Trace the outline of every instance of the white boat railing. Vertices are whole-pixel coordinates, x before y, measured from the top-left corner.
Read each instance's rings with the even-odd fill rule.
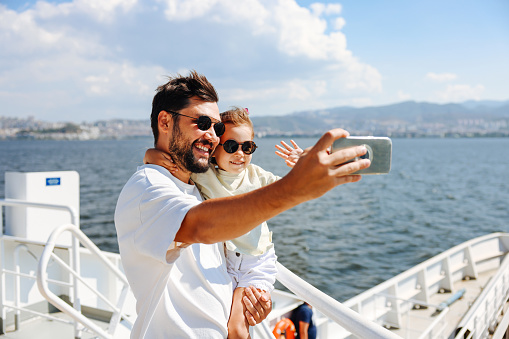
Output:
[[[76,338],[81,337],[81,331],[92,332],[103,338],[112,338],[116,328],[121,319],[123,325],[129,328],[133,325],[128,316],[122,312],[122,306],[129,292],[129,286],[124,274],[116,267],[112,263],[88,237],[76,226],[79,222],[79,215],[72,207],[65,205],[39,203],[13,199],[0,199],[0,231],[3,227],[2,206],[13,207],[26,207],[65,211],[69,213],[71,218],[71,224],[63,225],[54,229],[46,244],[18,237],[2,237],[0,257],[1,262],[0,281],[0,298],[2,325],[0,333],[5,333],[5,321],[8,309],[14,310],[14,328],[18,331],[21,312],[23,312],[53,320],[59,322],[73,325]],[[101,293],[89,285],[80,275],[80,242],[91,254],[95,256],[116,276],[123,286],[116,305],[112,303]],[[21,278],[36,281],[41,294],[49,302],[63,312],[69,315],[73,321],[63,319],[22,306],[20,301],[21,291]],[[83,314],[81,310],[80,289],[83,285],[85,287],[112,310],[108,331],[103,330]],[[62,245],[55,242],[63,232],[69,232],[73,235],[70,250],[70,266],[54,253],[55,247],[62,249]],[[34,262],[38,264],[37,275],[21,273],[20,268],[20,251],[25,251],[34,258]],[[52,259],[60,265],[69,275],[69,281],[50,279],[47,273],[48,263]],[[20,243],[15,247],[13,258],[14,269],[10,270],[6,268],[4,249],[7,239],[11,239],[14,243]],[[61,298],[55,295],[48,287],[48,283],[68,288],[70,292],[72,307]],[[12,304],[7,302],[6,289],[6,275],[14,276],[14,295]],[[40,259],[31,251],[30,246],[38,246],[44,246]],[[86,327],[80,329],[79,324]]]
[[[122,311],[122,305],[127,295],[129,287],[125,275],[106,258],[92,241],[77,227],[72,224],[67,224],[57,228],[52,232],[40,258],[37,273],[37,282],[40,293],[52,304],[60,310],[75,319],[75,336],[80,338],[80,332],[87,329],[102,338],[112,338],[116,327],[123,317],[132,328],[127,316]],[[318,290],[288,270],[278,263],[278,280],[298,296],[307,301],[331,319],[361,338],[399,339],[401,338],[381,326],[363,318],[357,313]],[[112,304],[107,298],[87,284],[85,280],[80,276],[79,257],[79,242],[104,263],[124,285],[122,292],[118,301],[117,305]],[[81,304],[78,292],[78,282],[89,289],[94,293],[113,310],[113,315],[107,332],[81,313]],[[63,232],[70,232],[73,236],[71,266],[67,265],[62,259],[53,253],[57,240]],[[68,206],[34,203],[6,199],[0,201],[0,206],[16,206],[33,207],[65,210],[69,212],[73,221],[79,220],[74,210]],[[56,281],[48,278],[47,268],[51,258],[72,276],[72,283]],[[72,288],[74,292],[73,307],[52,292],[47,283],[62,284]],[[51,316],[38,313],[30,310],[26,311],[50,318],[59,321],[63,320]],[[16,305],[10,308],[17,310],[26,310]],[[86,329],[78,328],[77,323],[83,325]],[[20,247],[18,251],[26,248]]]
[[[405,299],[396,297],[386,293],[376,293],[373,297],[379,297],[387,303],[399,303],[402,314],[406,320],[402,324],[400,328],[402,334],[402,338],[409,339],[429,339],[444,338],[444,331],[446,327],[445,317],[449,311],[449,307],[447,306],[441,308],[440,305],[430,304],[417,299]],[[417,307],[422,308],[432,308],[440,311],[434,318],[434,320],[428,325],[427,329],[423,332],[419,329],[412,329],[411,323],[420,318],[424,322],[429,322],[429,317],[411,313],[412,310]],[[375,314],[383,314],[385,309],[384,307],[381,307],[381,312],[379,313],[375,310]]]
[[[2,319],[6,319],[6,309],[8,308],[15,309],[15,324],[16,328],[19,327],[19,319],[20,311],[25,311],[33,314],[42,315],[38,312],[33,311],[29,309],[16,306],[13,307],[9,306],[5,303],[6,290],[5,292],[5,280],[6,274],[14,275],[16,280],[15,285],[16,293],[19,293],[19,278],[23,276],[29,279],[35,279],[35,276],[25,275],[20,274],[18,268],[14,272],[5,269],[5,261],[4,244],[2,239],[2,254],[1,258],[2,262],[1,267],[2,267],[0,281],[1,288],[0,299],[0,303],[2,306]],[[79,215],[73,207],[66,205],[51,204],[34,202],[30,202],[22,200],[12,199],[0,199],[0,231],[3,231],[3,218],[2,207],[28,207],[62,211],[70,213],[71,223],[75,225],[79,225]],[[79,270],[79,260],[77,251],[73,251],[73,265],[75,270]],[[79,300],[78,288],[73,288],[73,294],[74,300]],[[73,239],[73,247],[77,249],[80,245]],[[78,301],[75,306],[79,312],[80,303]],[[5,325],[2,321],[2,326],[1,331],[5,332]],[[19,301],[19,295],[15,295],[17,304]],[[77,324],[75,326],[75,333],[78,333]],[[19,254],[19,249],[17,249],[16,254]],[[51,316],[46,316],[49,318],[55,318]],[[73,285],[76,286],[76,280]]]
[[[66,224],[55,229],[50,236],[39,259],[30,250],[30,240],[16,239],[19,243],[14,250],[14,268],[10,270],[5,269],[4,238],[1,239],[0,303],[2,307],[2,319],[5,319],[5,308],[15,310],[15,327],[19,327],[19,312],[28,312],[62,322],[70,322],[45,314],[20,306],[20,278],[36,279],[38,287],[43,297],[60,310],[74,319],[75,336],[80,337],[81,331],[90,331],[102,338],[112,338],[121,320],[129,329],[133,325],[128,315],[121,310],[129,292],[129,286],[126,277],[75,224]],[[413,308],[409,305],[428,305],[429,295],[428,283],[435,280],[434,289],[444,287],[452,290],[453,281],[460,271],[470,277],[477,277],[477,270],[472,251],[473,241],[465,245],[456,247],[437,256],[436,262],[426,262],[374,288],[373,298],[382,298],[387,309],[387,300],[394,299],[389,303],[396,305],[399,313],[408,312]],[[354,302],[342,304],[320,291],[291,272],[278,262],[278,280],[298,297],[312,305],[320,312],[355,336],[362,338],[387,339],[401,339],[401,337],[381,326],[378,318],[368,319],[351,308]],[[484,289],[459,327],[461,330],[455,338],[484,338],[488,333],[493,332],[497,318],[503,311],[509,297],[509,255],[503,260],[497,274]],[[120,281],[122,288],[114,303],[93,287],[80,275],[80,243]],[[108,330],[103,329],[82,313],[79,291],[80,287],[85,287],[112,310]],[[79,215],[69,206],[34,203],[9,199],[0,199],[0,230],[2,219],[1,206],[30,207],[64,210],[70,213],[72,222],[79,222]],[[57,239],[65,232],[70,232],[72,236],[69,264],[54,252],[57,246]],[[20,251],[25,251],[38,261],[37,276],[20,272]],[[419,338],[436,338],[438,332],[443,330],[439,324],[449,309],[445,307],[427,330]],[[59,265],[69,275],[69,281],[61,281],[49,278],[48,267],[51,260]],[[384,295],[384,291],[396,290],[404,283],[412,286],[412,295],[418,295],[420,299],[406,298]],[[48,283],[67,287],[71,292],[73,307],[50,290]],[[14,287],[15,296],[12,304],[6,305],[5,299],[5,275],[15,276]],[[483,258],[482,262],[502,260],[504,252],[496,250]],[[486,246],[493,246],[497,233],[477,239]],[[501,321],[505,324],[509,324],[509,319],[506,315]],[[268,326],[264,326],[264,334],[270,333]],[[431,273],[437,276],[439,280],[432,277]],[[429,273],[425,267],[432,267]],[[390,288],[391,284],[397,287]]]
[[[331,297],[319,290],[296,275],[278,262],[277,263],[278,272],[277,279],[292,292],[303,300],[307,302],[325,315],[356,336],[360,338],[385,339],[401,339],[401,337],[391,332],[385,328],[371,321],[364,319],[360,314],[345,306]]]
[[[492,334],[497,325],[498,317],[503,314],[504,306],[509,300],[509,255],[504,258],[496,275],[492,277],[479,296],[464,317],[458,326],[460,330],[455,337],[456,339],[485,338]]]
[[[449,307],[442,309],[442,310],[430,324],[426,330],[419,336],[419,339],[430,339],[441,338],[445,337],[446,333],[444,332],[446,328],[447,323],[445,317],[449,311]],[[408,323],[407,329],[409,331],[411,327],[410,327]],[[407,316],[407,319],[410,320],[410,316]],[[407,338],[412,338],[411,336]]]
[[[133,324],[129,321],[129,317],[122,310],[123,305],[129,291],[129,285],[127,280],[122,272],[118,268],[114,266],[95,244],[80,230],[74,225],[68,224],[59,227],[53,231],[40,258],[37,274],[37,281],[40,293],[52,304],[60,310],[65,313],[100,337],[108,339],[113,337],[117,326],[122,318],[131,329]],[[77,271],[74,270],[56,255],[53,252],[58,237],[65,232],[69,232],[86,248],[93,254],[124,284],[116,305],[111,302],[104,295],[97,291],[84,280]],[[51,259],[55,260],[63,269],[67,271],[90,291],[97,295],[100,299],[110,307],[113,311],[107,331],[104,330],[52,292],[47,285],[49,281],[47,271],[48,264]]]

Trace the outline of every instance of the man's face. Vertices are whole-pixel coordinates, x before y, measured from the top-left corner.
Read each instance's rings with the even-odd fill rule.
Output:
[[[216,103],[206,102],[200,100],[196,98],[190,98],[191,104],[186,108],[178,112],[187,116],[180,116],[177,123],[173,125],[172,132],[169,137],[169,141],[168,152],[179,167],[192,173],[202,173],[208,170],[212,152],[218,144],[219,140],[214,131],[213,125],[208,130],[203,131],[198,128],[196,122],[189,117],[197,118],[203,115],[209,116],[214,124],[214,122],[220,121],[219,110]]]

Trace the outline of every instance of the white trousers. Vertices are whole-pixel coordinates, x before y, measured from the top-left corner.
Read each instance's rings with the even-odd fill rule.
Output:
[[[227,270],[232,279],[234,289],[238,287],[248,287],[252,285],[258,289],[269,292],[273,291],[277,273],[276,264],[277,257],[272,246],[266,253],[257,256],[244,254],[228,250],[225,246],[225,251]]]

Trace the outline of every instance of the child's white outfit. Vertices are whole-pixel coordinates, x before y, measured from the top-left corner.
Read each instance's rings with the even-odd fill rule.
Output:
[[[252,285],[259,289],[272,292],[277,272],[275,263],[277,259],[272,241],[272,235],[265,221],[249,232],[233,240],[225,241],[225,254],[227,261],[227,268],[233,282],[233,288],[240,287],[247,287]],[[199,189],[205,199],[225,197],[246,193],[272,183],[280,179],[280,178],[256,165],[250,163],[245,170],[238,174],[230,173],[220,169],[212,168],[205,173],[197,174],[192,174],[191,178]]]

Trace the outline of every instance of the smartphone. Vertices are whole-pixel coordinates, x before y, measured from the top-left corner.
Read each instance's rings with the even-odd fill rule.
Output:
[[[343,149],[355,146],[364,145],[367,150],[366,154],[360,157],[357,157],[345,163],[347,163],[363,159],[370,159],[371,163],[370,167],[353,173],[354,174],[388,174],[391,168],[392,142],[390,138],[386,137],[358,136],[352,136],[335,140],[332,146],[332,152]]]

